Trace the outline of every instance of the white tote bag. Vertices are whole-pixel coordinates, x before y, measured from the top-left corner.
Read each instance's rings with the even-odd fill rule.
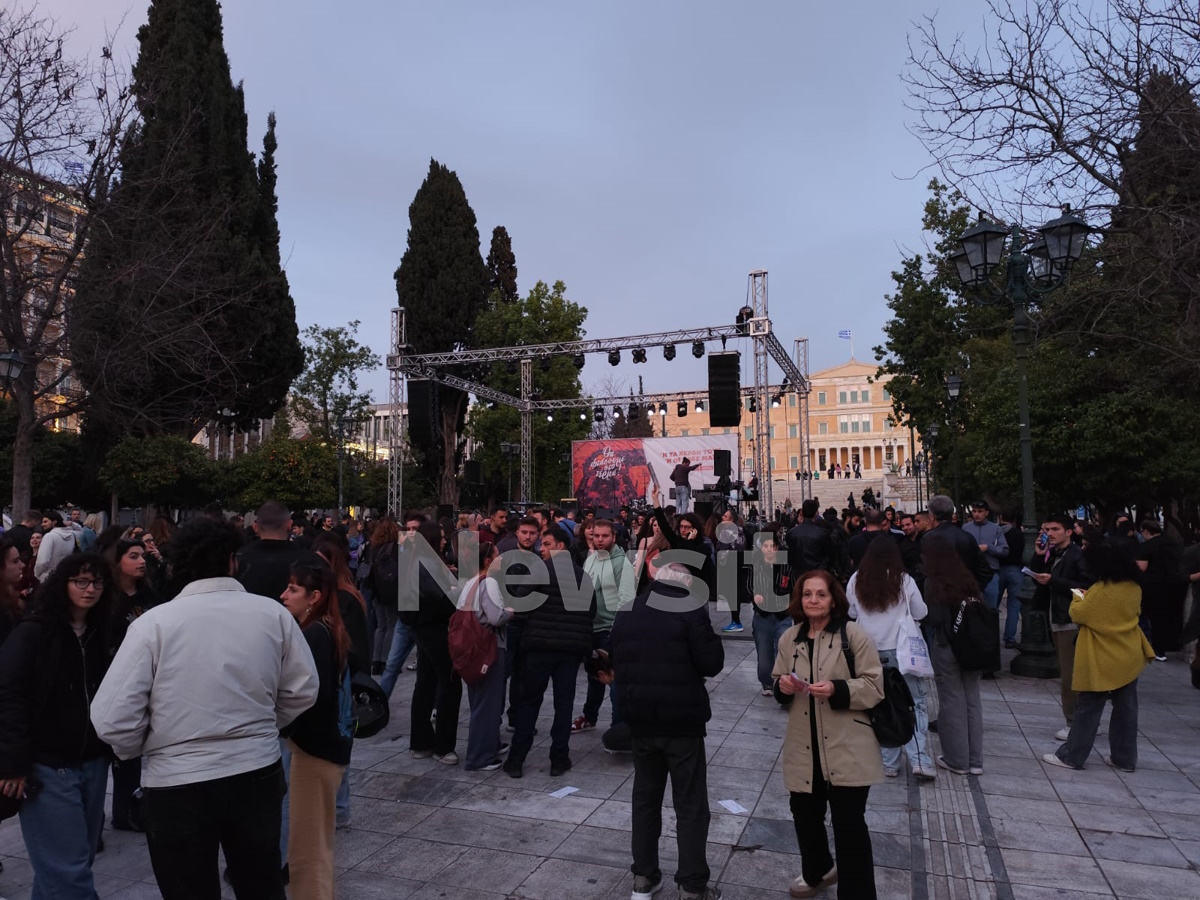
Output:
[[[902,674],[930,678],[934,676],[928,648],[919,627],[911,615],[906,612],[899,624],[896,653],[898,669]]]

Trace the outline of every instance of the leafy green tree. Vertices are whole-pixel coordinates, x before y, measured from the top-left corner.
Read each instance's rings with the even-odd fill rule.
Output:
[[[306,369],[293,386],[291,407],[293,416],[308,427],[311,434],[324,441],[336,441],[339,419],[360,419],[366,414],[371,401],[369,392],[360,391],[358,380],[361,371],[377,368],[381,363],[380,357],[356,340],[360,321],[354,319],[347,326],[325,327],[313,325],[304,330],[303,349]]]
[[[516,302],[519,298],[517,283],[517,267],[510,236],[504,226],[496,226],[493,231],[489,253],[485,264],[489,274],[489,287],[493,297],[502,302]]]
[[[270,499],[280,500],[294,510],[333,506],[337,499],[337,455],[333,446],[311,438],[296,438],[277,432],[250,452],[235,458],[228,477],[231,496],[237,508],[253,509]]]
[[[480,346],[515,346],[581,340],[588,310],[565,297],[565,284],[559,280],[551,287],[539,280],[526,297],[514,303],[500,303],[478,317],[474,334]],[[544,500],[558,500],[570,494],[570,442],[588,437],[592,413],[586,409],[557,412],[549,422],[543,414],[533,416],[533,495]],[[501,442],[513,442],[520,433],[520,412],[510,407],[489,408],[478,402],[471,409],[471,429],[477,444],[475,456],[483,465],[484,472],[507,471],[507,463],[500,449]],[[580,372],[569,357],[558,357],[533,364],[533,391],[544,399],[569,399],[581,397]],[[520,369],[498,362],[487,377],[487,383],[497,389],[519,397]]]
[[[123,137],[117,171],[93,231],[69,319],[70,347],[88,395],[92,414],[136,434],[176,434],[188,437],[225,406],[235,411],[241,424],[271,416],[284,400],[288,386],[301,368],[293,303],[280,265],[275,210],[274,120],[270,118],[259,170],[247,148],[247,124],[242,87],[233,85],[223,44],[220,8],[216,0],[156,0],[138,34],[141,49],[133,71],[133,91],[141,118]]]
[[[418,353],[447,351],[473,345],[476,317],[485,305],[488,287],[488,272],[480,255],[480,242],[476,218],[456,173],[432,159],[429,171],[409,208],[410,226],[407,238],[407,247],[395,275],[399,305],[406,309],[408,341]],[[454,503],[457,499],[456,470],[468,397],[463,392],[443,385],[439,387],[433,443],[418,448],[428,477],[438,483],[441,502]]]
[[[125,437],[108,452],[100,474],[101,482],[124,503],[131,505],[153,505],[161,509],[201,506],[213,499],[218,476],[217,467],[201,446],[177,435],[160,435],[148,437]]]

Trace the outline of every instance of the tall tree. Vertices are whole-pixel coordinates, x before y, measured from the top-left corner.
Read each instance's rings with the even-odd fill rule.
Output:
[[[588,310],[565,297],[565,284],[558,280],[552,287],[539,280],[527,296],[514,303],[500,303],[478,317],[475,335],[481,346],[517,346],[582,340]],[[533,495],[544,500],[557,500],[570,494],[569,457],[571,441],[585,438],[590,431],[591,409],[560,411],[551,421],[541,414],[533,417]],[[489,408],[478,402],[471,409],[471,432],[477,442],[475,455],[487,473],[508,466],[499,446],[520,432],[520,413],[512,407]],[[533,363],[533,390],[542,399],[571,399],[581,397],[580,371],[569,357],[559,357]],[[519,397],[519,369],[498,362],[487,376],[488,385]]]
[[[223,43],[221,14],[217,0],[154,0],[139,35],[140,51],[132,76],[142,122],[127,131],[120,151],[119,172],[85,260],[70,323],[72,350],[91,398],[92,414],[139,434],[173,433],[187,437],[226,406],[243,422],[269,417],[284,400],[287,386],[301,368],[293,306],[279,262],[278,231],[275,224],[274,127],[269,121],[260,173],[247,149],[247,124],[242,86],[233,84]]]
[[[410,223],[406,249],[395,275],[399,305],[406,309],[407,339],[417,353],[442,352],[472,345],[475,320],[485,303],[489,275],[480,254],[480,242],[476,219],[457,174],[431,158],[429,171],[409,208]],[[441,503],[457,502],[456,469],[467,402],[464,392],[444,386],[439,386],[433,442],[421,449],[427,474],[438,483]]]
[[[105,188],[116,164],[120,136],[137,112],[123,74],[105,49],[94,62],[65,55],[63,45],[69,33],[35,9],[0,7],[0,351],[17,354],[25,368],[7,388],[17,411],[11,446],[11,502],[14,509],[27,509],[34,494],[34,447],[45,424],[77,414],[84,399],[68,352],[65,319],[74,291],[79,262],[108,199]]]
[[[504,226],[496,226],[493,231],[489,253],[486,262],[489,275],[489,287],[493,296],[503,302],[516,302],[519,298],[517,283],[517,266],[509,234]]]
[[[339,419],[357,419],[364,416],[371,401],[369,392],[360,391],[358,381],[361,371],[377,368],[381,363],[380,357],[357,340],[359,321],[353,320],[347,326],[327,327],[312,325],[305,329],[303,347],[306,368],[300,378],[296,380],[292,396],[292,413],[318,439],[328,441],[334,439]]]

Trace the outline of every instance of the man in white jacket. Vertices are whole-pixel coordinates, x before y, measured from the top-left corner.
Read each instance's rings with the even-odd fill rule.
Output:
[[[35,577],[40,581],[45,581],[58,564],[77,549],[75,533],[69,526],[65,526],[61,514],[55,511],[51,511],[44,514],[42,522],[43,526],[43,536],[34,570]]]
[[[96,732],[122,760],[143,756],[144,815],[151,861],[163,900],[221,896],[216,848],[223,849],[237,900],[284,900],[279,844],[284,783],[280,762],[279,731],[315,702],[319,683],[312,655],[296,621],[277,600],[247,593],[234,576],[241,535],[229,524],[205,518],[190,523],[173,539],[175,575],[187,585],[174,600],[149,610],[133,623],[90,707]]]

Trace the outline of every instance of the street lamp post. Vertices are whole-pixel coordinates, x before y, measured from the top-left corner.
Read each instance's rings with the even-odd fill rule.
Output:
[[[927,506],[929,500],[933,495],[933,488],[936,484],[932,477],[933,462],[936,450],[936,440],[940,430],[940,424],[935,422],[929,425],[927,431],[930,441],[926,456],[926,490]]]
[[[1040,234],[1027,249],[1022,242],[1022,229],[1017,224],[1009,228],[982,220],[960,236],[961,251],[952,257],[963,285],[978,295],[982,302],[1010,303],[1013,313],[1013,334],[1018,380],[1018,406],[1025,564],[1032,559],[1037,528],[1034,490],[1027,365],[1031,347],[1029,299],[1044,296],[1067,282],[1072,265],[1080,259],[1090,227],[1064,205],[1062,215],[1038,229]],[[1012,674],[1046,678],[1058,677],[1059,673],[1055,650],[1051,642],[1047,610],[1034,610],[1031,606],[1033,587],[1028,577],[1022,585],[1022,637],[1018,654],[1009,666]],[[1011,235],[1011,248],[1004,274],[1004,286],[998,290],[989,285],[989,279],[1003,257],[1005,242]]]
[[[961,505],[959,456],[958,447],[959,436],[958,431],[957,407],[963,384],[963,378],[956,373],[951,373],[946,380],[947,395],[950,402],[951,416],[953,471],[953,486],[955,503],[957,508]]]
[[[339,416],[337,420],[338,439],[338,514],[339,520],[345,508],[344,503],[344,467],[345,445],[345,433],[348,426],[356,424],[357,420],[347,416]]]

